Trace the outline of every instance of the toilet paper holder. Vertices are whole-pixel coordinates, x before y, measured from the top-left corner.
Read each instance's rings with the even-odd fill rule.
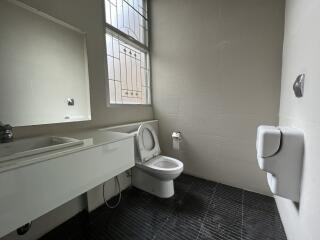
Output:
[[[181,141],[182,139],[182,135],[180,131],[176,131],[178,132],[175,131],[173,132],[172,133],[172,139],[175,140]]]

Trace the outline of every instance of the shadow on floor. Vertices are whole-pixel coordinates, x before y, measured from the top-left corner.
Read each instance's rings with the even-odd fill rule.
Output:
[[[83,211],[41,238],[43,240],[57,239],[62,240],[136,240],[171,240],[175,239],[192,240],[215,239],[224,240],[286,240],[286,238],[274,199],[269,197],[213,182],[183,174],[175,180],[175,195],[168,199],[161,199],[132,187],[123,191],[123,198],[118,208],[112,210],[102,206],[89,214]]]

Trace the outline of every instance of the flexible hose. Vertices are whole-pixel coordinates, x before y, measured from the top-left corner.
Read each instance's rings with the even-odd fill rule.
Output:
[[[118,187],[118,199],[115,205],[111,206],[113,205],[110,205],[106,199],[105,194],[105,182],[103,185],[103,198],[105,203],[108,208],[113,209],[117,207],[118,207],[119,203],[120,205],[121,197],[121,190],[119,180],[117,175],[115,178],[115,182],[117,183]]]

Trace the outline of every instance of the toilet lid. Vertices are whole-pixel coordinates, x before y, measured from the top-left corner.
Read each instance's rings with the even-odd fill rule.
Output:
[[[143,162],[147,161],[152,158],[159,155],[160,153],[160,149],[158,139],[155,131],[151,125],[147,124],[141,124],[138,130],[137,136],[138,144],[141,160]]]

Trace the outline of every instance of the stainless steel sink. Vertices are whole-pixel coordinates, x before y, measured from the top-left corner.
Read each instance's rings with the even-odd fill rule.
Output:
[[[0,144],[0,162],[12,160],[19,158],[30,156],[42,153],[78,145],[83,144],[83,141],[77,139],[65,137],[45,136],[47,137],[39,137],[20,140],[8,143]]]

